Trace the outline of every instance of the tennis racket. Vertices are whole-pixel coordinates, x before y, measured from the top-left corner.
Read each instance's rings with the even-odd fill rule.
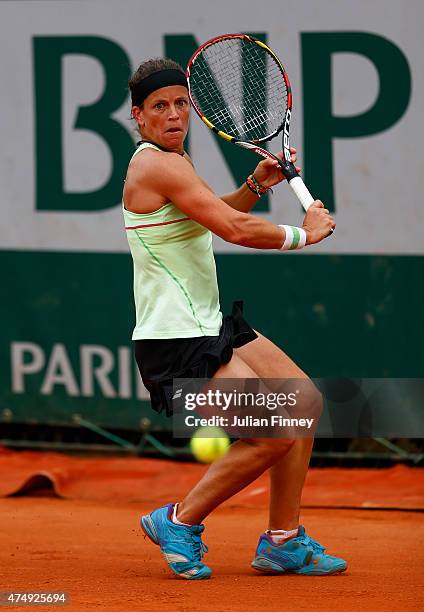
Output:
[[[277,56],[265,43],[245,34],[228,34],[217,37],[206,42],[198,48],[189,61],[186,74],[190,99],[193,107],[204,123],[220,137],[266,158],[277,160],[283,173],[305,210],[307,210],[314,200],[291,161],[289,141],[290,125],[292,113],[292,96],[290,83],[286,71]],[[282,160],[258,145],[275,137],[282,132],[283,156]]]

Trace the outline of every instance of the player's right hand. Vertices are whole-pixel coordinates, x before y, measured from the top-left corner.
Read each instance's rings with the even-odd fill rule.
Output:
[[[328,210],[320,200],[316,200],[310,206],[304,218],[303,227],[306,233],[306,245],[318,243],[330,235],[334,230],[336,226],[335,222]]]

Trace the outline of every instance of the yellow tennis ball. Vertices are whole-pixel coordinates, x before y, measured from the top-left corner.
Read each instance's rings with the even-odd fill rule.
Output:
[[[190,442],[190,448],[192,453],[197,460],[203,463],[211,463],[224,455],[227,451],[231,441],[225,431],[218,427],[214,427],[201,427],[193,435]]]

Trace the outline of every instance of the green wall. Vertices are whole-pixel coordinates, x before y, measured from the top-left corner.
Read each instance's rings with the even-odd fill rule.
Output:
[[[250,323],[280,346],[312,377],[424,377],[422,308],[423,298],[423,257],[396,256],[274,255],[267,254],[225,255],[216,256],[224,313],[230,310],[232,300],[243,298],[245,302],[245,316]],[[72,415],[77,414],[108,427],[138,427],[140,419],[147,414],[156,427],[170,427],[170,422],[151,411],[147,402],[137,399],[132,372],[130,397],[106,397],[96,383],[92,397],[82,397],[80,381],[80,345],[101,345],[117,355],[118,347],[131,347],[130,339],[134,317],[132,290],[132,263],[129,255],[1,251],[0,265],[3,275],[0,309],[2,324],[0,348],[0,380],[1,396],[0,415],[5,408],[12,410],[14,421],[72,422]],[[31,342],[42,348],[46,362],[39,372],[24,375],[24,392],[12,392],[11,343]],[[63,384],[56,384],[49,395],[40,393],[53,346],[58,343],[64,344],[79,390],[71,397]],[[118,366],[108,376],[115,389],[119,388]]]

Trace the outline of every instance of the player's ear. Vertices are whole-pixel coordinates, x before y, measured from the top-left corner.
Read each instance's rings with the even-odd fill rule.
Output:
[[[140,127],[144,127],[145,125],[144,115],[142,107],[138,106],[132,106],[131,113],[132,118],[136,120],[137,123]]]

